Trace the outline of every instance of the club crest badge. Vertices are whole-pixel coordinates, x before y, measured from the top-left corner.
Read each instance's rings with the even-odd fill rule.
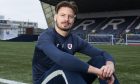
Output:
[[[72,49],[72,44],[67,44],[68,49]]]

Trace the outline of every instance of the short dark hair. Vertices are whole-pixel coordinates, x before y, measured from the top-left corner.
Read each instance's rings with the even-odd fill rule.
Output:
[[[68,7],[72,9],[75,15],[77,14],[78,10],[78,8],[75,2],[73,1],[62,1],[58,3],[55,8],[55,12],[58,13],[59,9],[62,7]]]

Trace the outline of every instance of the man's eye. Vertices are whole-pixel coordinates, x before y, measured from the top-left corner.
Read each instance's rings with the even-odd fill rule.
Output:
[[[66,16],[64,15],[59,15],[62,16]]]
[[[68,16],[72,19],[75,17],[73,16]]]

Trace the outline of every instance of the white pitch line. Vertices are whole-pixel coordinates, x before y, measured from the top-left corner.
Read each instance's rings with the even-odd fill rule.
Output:
[[[26,84],[28,83],[16,82],[18,81],[9,80],[1,78],[0,79],[0,83],[11,84]]]

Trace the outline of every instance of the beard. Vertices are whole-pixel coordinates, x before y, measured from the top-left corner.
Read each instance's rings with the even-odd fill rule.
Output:
[[[57,20],[55,21],[57,28],[58,28],[63,31],[70,31],[71,29],[71,27],[67,28],[63,28],[58,24]]]

